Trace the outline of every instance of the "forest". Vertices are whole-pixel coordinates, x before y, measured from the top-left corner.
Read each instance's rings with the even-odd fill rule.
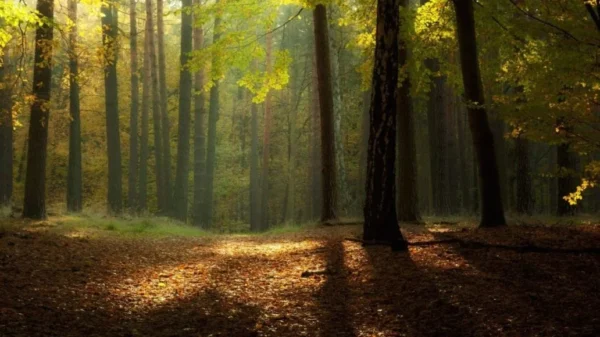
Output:
[[[0,0],[0,336],[595,336],[600,330],[600,0]]]

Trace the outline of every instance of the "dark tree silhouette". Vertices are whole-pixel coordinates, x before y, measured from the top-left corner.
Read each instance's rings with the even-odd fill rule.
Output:
[[[130,12],[130,51],[131,73],[131,94],[130,117],[130,150],[129,163],[128,186],[128,207],[130,211],[136,211],[138,207],[138,192],[137,188],[138,180],[138,129],[139,95],[139,87],[137,45],[137,12],[135,0],[130,0],[130,4],[129,8]]]

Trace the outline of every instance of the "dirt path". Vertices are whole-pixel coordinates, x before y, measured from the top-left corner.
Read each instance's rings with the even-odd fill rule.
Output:
[[[359,233],[359,227],[346,226],[311,230],[302,233],[266,236],[220,237],[209,239],[167,238],[162,239],[105,237],[97,238],[73,237],[21,230],[5,233],[0,239],[0,336],[385,336],[594,336],[600,329],[600,256],[595,254],[525,253],[499,249],[470,249],[453,244],[411,247],[410,253],[393,253],[383,247],[367,247],[342,239]],[[411,241],[424,241],[449,236],[500,244],[535,244],[570,248],[600,246],[600,228],[591,226],[575,230],[520,227],[489,232],[469,231],[444,234],[410,228],[405,232]]]

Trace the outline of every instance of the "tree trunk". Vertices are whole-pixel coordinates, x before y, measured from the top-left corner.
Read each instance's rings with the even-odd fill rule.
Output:
[[[136,0],[130,0],[130,51],[131,73],[131,88],[130,135],[130,152],[129,165],[128,188],[128,207],[130,211],[136,211],[138,206],[137,188],[138,178],[138,123],[139,91],[137,45],[137,17]]]
[[[399,67],[402,71],[402,78],[397,96],[397,137],[399,172],[397,180],[398,191],[397,212],[398,220],[402,222],[420,222],[420,214],[418,205],[416,147],[415,139],[413,102],[411,96],[411,81],[408,69],[408,49],[406,42],[400,34],[398,42]],[[400,4],[404,9],[408,9],[409,4],[408,0],[400,0]]]
[[[365,240],[388,241],[395,250],[407,250],[408,246],[399,229],[396,208],[396,183],[395,178],[396,136],[396,121],[398,94],[397,85],[398,81],[399,59],[399,0],[377,0],[377,17],[376,44],[372,88],[372,93],[370,113],[370,129],[367,171],[366,198],[364,210],[364,219],[363,236]]]
[[[250,166],[250,195],[249,199],[250,205],[250,229],[254,232],[260,231],[261,227],[260,222],[261,217],[260,212],[260,194],[259,167],[258,134],[258,106],[251,102],[251,143]]]
[[[118,214],[122,212],[122,195],[120,139],[119,126],[118,89],[117,72],[118,50],[118,11],[115,3],[103,5],[101,9],[104,16],[102,17],[103,33],[103,46],[105,54],[104,66],[105,86],[106,128],[108,159],[108,201],[109,213]]]
[[[192,75],[187,66],[189,55],[192,51],[192,14],[191,12],[192,0],[183,0],[181,31],[180,77],[179,86],[179,111],[178,134],[178,146],[176,176],[174,188],[172,208],[174,217],[183,221],[187,221],[188,199],[188,183],[190,140],[191,103],[192,85]]]
[[[460,52],[460,57],[465,94],[468,104],[468,117],[479,170],[481,210],[481,218],[480,227],[506,226],[499,182],[499,176],[494,145],[493,135],[489,125],[484,103],[484,97],[478,61],[475,29],[473,3],[469,0],[453,0],[456,12],[457,30]]]
[[[193,223],[197,226],[203,226],[203,212],[205,208],[204,200],[205,196],[206,172],[206,155],[205,122],[205,94],[204,90],[205,80],[204,68],[195,74],[194,125],[194,180]],[[202,27],[199,26],[194,29],[194,49],[197,51],[202,49],[204,42],[204,33]],[[194,5],[199,6],[201,2],[200,0],[194,0]]]
[[[82,169],[81,146],[81,131],[80,104],[78,76],[79,72],[78,67],[77,44],[77,0],[68,0],[68,15],[73,24],[69,33],[69,85],[70,89],[69,100],[70,120],[69,143],[69,153],[67,183],[67,210],[70,212],[80,212],[82,209]]]
[[[154,137],[155,168],[156,180],[156,186],[158,213],[164,213],[167,209],[167,200],[168,196],[166,192],[165,177],[165,172],[163,156],[163,147],[161,127],[161,104],[162,104],[159,87],[159,81],[157,69],[157,64],[156,49],[154,39],[154,30],[153,15],[152,0],[146,0],[146,10],[147,30],[146,35],[148,39],[148,54],[150,65],[151,86],[152,98],[152,109]]]
[[[149,43],[152,30],[149,25],[150,21],[146,20],[145,28],[144,47],[143,72],[142,94],[141,117],[140,144],[139,186],[138,201],[138,207],[141,212],[147,211],[147,179],[149,152],[149,114],[151,95],[151,70],[150,47]]]
[[[3,83],[0,87],[0,207],[5,206],[10,206],[11,202],[13,186],[13,141],[14,137],[13,132],[13,124],[12,109],[13,105],[12,94],[12,82],[10,78],[8,48],[5,47],[3,51],[3,60],[0,66],[0,83]],[[3,24],[2,20],[0,18],[0,24]]]
[[[330,222],[337,221],[337,194],[336,155],[335,151],[332,84],[331,77],[331,67],[329,51],[327,18],[326,7],[323,5],[317,5],[313,12],[316,55],[321,126],[321,154],[322,176],[322,207],[321,222]]]
[[[328,30],[331,65],[334,123],[334,140],[337,170],[337,181],[338,191],[337,195],[341,203],[340,208],[346,212],[350,204],[350,197],[348,191],[346,169],[344,157],[344,150],[342,134],[342,116],[343,102],[341,93],[340,76],[340,68],[339,53],[340,47],[336,39],[337,24],[335,22],[335,18],[334,11],[335,5],[330,5],[327,7],[329,16],[328,25]]]
[[[363,92],[362,103],[361,129],[360,152],[360,158],[358,172],[357,205],[364,206],[365,198],[365,192],[364,188],[366,185],[366,171],[368,152],[369,130],[369,121],[370,123],[369,115],[371,94],[372,94],[370,87],[368,90]]]
[[[210,93],[208,129],[208,136],[206,168],[206,201],[203,223],[206,229],[212,227],[213,213],[214,183],[214,175],[216,155],[216,143],[217,123],[219,115],[219,82],[215,81],[214,85],[211,88]],[[217,43],[220,37],[220,27],[221,19],[218,15],[214,20],[213,44]],[[216,56],[215,54],[213,57],[213,65],[217,63]]]
[[[270,92],[266,94],[265,103],[263,145],[263,149],[262,156],[263,154],[261,181],[262,185],[261,198],[261,230],[266,230],[269,226],[269,180],[268,176],[269,170],[270,148],[270,140],[272,120],[272,109],[271,94]],[[272,38],[272,33],[266,33],[266,72],[268,73],[272,72],[272,47],[273,43]]]
[[[163,0],[157,0],[157,16],[158,60],[158,73],[160,96],[160,106],[161,128],[162,135],[161,137],[162,143],[163,175],[164,180],[163,184],[165,199],[163,212],[168,213],[171,207],[171,179],[170,124],[168,110],[168,100],[166,78],[166,63],[164,37],[164,25]]]
[[[35,46],[35,54],[33,74],[33,101],[29,126],[27,165],[26,173],[23,217],[37,219],[46,218],[45,189],[46,181],[45,176],[47,152],[48,128],[52,66],[53,30],[53,0],[38,0],[36,7],[38,14],[42,20],[42,24],[36,29]]]
[[[321,201],[322,195],[321,188],[322,184],[321,161],[321,139],[320,132],[319,103],[318,80],[316,60],[316,54],[313,52],[312,72],[311,76],[312,80],[311,87],[311,159],[310,171],[311,191],[309,198],[312,200],[311,211],[311,219],[318,219],[321,213],[322,199]]]

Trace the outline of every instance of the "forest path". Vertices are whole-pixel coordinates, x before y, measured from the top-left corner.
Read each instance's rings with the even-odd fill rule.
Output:
[[[343,239],[360,235],[358,225],[308,229],[297,233],[196,238],[89,237],[66,233],[61,235],[25,227],[5,232],[0,237],[0,336],[340,336],[591,336],[600,331],[600,257],[596,254],[524,253],[499,249],[470,249],[453,244],[410,247],[410,253],[394,253],[385,247],[368,247]],[[408,226],[403,229],[411,243],[450,237],[494,244],[533,244],[552,247],[575,248],[600,246],[600,225],[572,228],[522,227],[485,231],[467,230],[455,231],[455,225],[422,227]]]

